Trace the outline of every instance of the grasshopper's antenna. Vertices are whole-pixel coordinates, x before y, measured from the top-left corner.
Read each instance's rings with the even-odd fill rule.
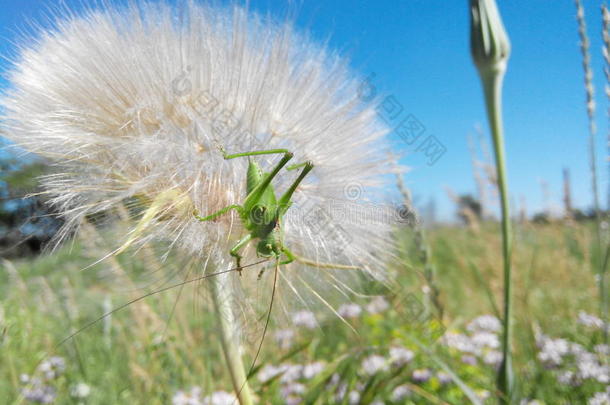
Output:
[[[239,398],[241,393],[245,386],[255,367],[256,363],[261,351],[262,347],[268,328],[273,307],[275,294],[276,292],[278,275],[280,262],[279,255],[276,259],[276,263],[274,273],[274,277],[270,303],[263,331],[254,359],[246,376],[246,380],[242,385],[237,394],[236,397]]]
[[[237,271],[238,267],[205,275],[174,284],[151,292],[129,301],[126,303],[106,313],[85,325],[59,342],[56,346],[56,348],[60,346],[78,334],[91,327],[101,320],[127,307],[132,304],[140,301],[146,298],[169,290],[181,286],[230,272]],[[241,268],[251,267],[269,261],[266,259],[257,262],[242,266]]]
[[[179,289],[177,295],[176,299],[175,299],[170,313],[162,334],[161,335],[162,338],[165,339],[166,334],[169,328],[169,326],[172,320],[177,307],[177,305],[182,295],[182,293],[186,284],[182,284]],[[185,276],[183,281],[186,281],[190,275],[192,268],[189,268],[186,275]]]

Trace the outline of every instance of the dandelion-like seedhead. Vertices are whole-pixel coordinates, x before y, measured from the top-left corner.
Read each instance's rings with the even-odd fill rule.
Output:
[[[8,77],[11,86],[0,99],[2,133],[23,149],[47,158],[56,170],[41,180],[54,206],[62,212],[67,222],[57,240],[65,239],[88,218],[125,211],[136,219],[127,232],[116,234],[116,253],[157,241],[204,260],[211,258],[219,271],[235,265],[227,251],[244,233],[237,215],[231,213],[203,223],[194,218],[193,211],[203,216],[244,201],[248,158],[224,160],[219,147],[231,153],[284,147],[294,153],[293,163],[312,161],[315,167],[295,193],[290,217],[283,225],[285,245],[301,256],[316,261],[358,266],[374,277],[381,278],[391,246],[391,221],[370,218],[365,222],[338,210],[325,209],[331,202],[345,200],[345,186],[357,184],[362,191],[359,201],[379,202],[387,174],[396,170],[388,160],[383,138],[388,129],[378,120],[375,107],[359,98],[360,82],[342,58],[295,32],[290,23],[280,23],[238,7],[222,8],[188,3],[175,10],[163,3],[142,3],[121,9],[105,8],[57,19],[53,30],[41,32],[38,39],[22,46]],[[279,280],[302,301],[321,295],[321,290],[348,292],[359,277],[354,271],[322,269],[295,263],[283,267]],[[279,195],[296,179],[296,172],[282,171],[272,182]],[[243,279],[235,278],[236,291],[255,283],[257,271],[250,271]],[[265,171],[278,162],[279,156],[255,158]],[[257,261],[253,247],[244,249],[244,264]],[[349,209],[358,211],[361,206],[350,199]]]

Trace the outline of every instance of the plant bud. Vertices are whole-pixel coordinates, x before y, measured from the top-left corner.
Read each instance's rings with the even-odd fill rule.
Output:
[[[506,70],[506,65],[510,52],[510,42],[499,13],[495,0],[470,0],[471,22],[471,52],[474,62],[478,69],[481,75],[502,73]]]

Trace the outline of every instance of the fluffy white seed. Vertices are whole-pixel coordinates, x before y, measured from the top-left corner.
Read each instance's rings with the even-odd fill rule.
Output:
[[[115,253],[151,242],[161,242],[203,259],[212,257],[221,270],[234,266],[228,250],[245,233],[235,212],[204,223],[194,219],[193,211],[206,215],[232,204],[241,204],[245,197],[247,158],[224,160],[219,147],[235,152],[285,147],[294,153],[293,164],[311,160],[316,167],[298,189],[284,223],[285,245],[298,255],[316,261],[358,266],[371,276],[381,278],[391,252],[390,232],[395,223],[392,211],[381,205],[383,187],[395,168],[389,163],[383,136],[388,130],[378,119],[374,105],[359,98],[360,80],[352,73],[343,59],[295,32],[291,24],[257,16],[241,8],[216,8],[190,3],[177,10],[167,5],[144,3],[130,8],[90,10],[83,15],[57,19],[55,27],[23,46],[8,76],[11,86],[0,99],[2,133],[26,151],[36,153],[50,160],[57,171],[43,179],[44,187],[67,221],[59,239],[69,236],[89,216],[124,209],[126,201],[138,205],[143,215],[126,234],[118,234]],[[282,269],[282,292],[293,292],[301,303],[324,299],[324,291],[350,292],[358,277],[351,271],[325,269],[294,263]],[[273,182],[279,195],[296,179],[296,172],[282,171]],[[279,161],[279,155],[256,158],[267,171]],[[246,264],[257,260],[253,243],[244,250]],[[236,292],[243,295],[245,286],[258,284],[236,281]],[[358,188],[358,202],[343,193]],[[257,272],[246,272],[254,282]]]

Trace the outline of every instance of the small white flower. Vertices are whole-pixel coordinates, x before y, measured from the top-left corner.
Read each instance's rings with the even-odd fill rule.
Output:
[[[581,357],[586,356],[589,354],[588,352],[583,345],[573,342],[569,342],[569,352],[577,357]]]
[[[418,369],[413,371],[412,376],[412,380],[417,383],[423,383],[429,380],[432,376],[432,374],[430,370],[426,369]]]
[[[348,397],[349,398],[348,400],[350,405],[355,405],[359,404],[361,396],[360,393],[354,390],[349,392]]]
[[[82,399],[88,397],[90,394],[91,390],[90,386],[84,383],[78,383],[72,387],[70,391],[70,395],[74,398],[77,398]]]
[[[610,375],[607,370],[606,371],[598,374],[596,378],[597,381],[602,384],[609,384],[610,382]]]
[[[339,384],[341,378],[339,374],[335,373],[331,376],[330,382],[329,380],[329,385],[331,385],[331,386]]]
[[[325,366],[327,365],[323,362],[318,361],[318,362],[311,363],[304,366],[302,374],[304,379],[310,379],[314,377],[324,370]]]
[[[607,390],[606,392],[598,392],[593,395],[593,397],[589,398],[588,402],[586,403],[589,405],[610,405],[610,394]]]
[[[291,348],[295,335],[294,330],[290,329],[282,329],[275,332],[274,336],[276,341],[279,345],[281,349],[285,350]]]
[[[411,396],[411,391],[408,385],[404,384],[406,385],[400,385],[395,388],[392,392],[391,396],[391,400],[395,402],[398,402],[410,396]]]
[[[194,386],[196,387],[192,387],[190,391],[177,391],[172,398],[172,405],[203,405],[201,398],[201,393],[202,391],[200,387]]]
[[[477,363],[477,358],[471,355],[463,355],[461,358],[462,363],[469,365],[476,365]]]
[[[443,337],[443,341],[446,345],[459,351],[465,353],[476,353],[478,349],[472,341],[471,338],[463,334],[454,332],[446,332]]]
[[[542,362],[549,366],[553,367],[557,366],[561,364],[564,356],[570,352],[570,345],[568,341],[564,339],[551,339],[547,337],[543,337],[540,343],[541,349],[538,355],[538,359]]]
[[[350,304],[345,304],[341,305],[337,311],[338,314],[342,317],[348,319],[354,319],[358,317],[359,317],[362,312],[362,308],[358,305],[357,304],[349,303]]]
[[[603,356],[610,356],[610,345],[603,344],[599,344],[594,346],[594,350],[598,355]]]
[[[347,392],[348,385],[346,383],[342,383],[338,385],[337,390],[335,395],[335,399],[337,402],[341,402],[344,399]]]
[[[49,385],[44,384],[43,382],[38,379],[31,379],[29,385],[21,390],[22,395],[26,400],[43,404],[50,404],[54,402],[56,398],[57,394],[56,389]]]
[[[305,393],[306,389],[306,386],[300,383],[292,382],[289,383],[284,385],[281,389],[282,397],[285,398],[295,394],[298,395]]]
[[[580,385],[580,380],[579,380],[574,372],[567,370],[569,371],[564,371],[558,374],[557,377],[558,382],[563,385],[572,386],[576,386]]]
[[[364,359],[361,365],[361,369],[364,374],[370,376],[375,374],[379,372],[387,371],[388,364],[385,358],[381,356],[377,355],[370,355]]]
[[[201,403],[203,405],[233,405],[237,403],[237,399],[234,394],[223,391],[217,391],[208,396],[205,397]]]
[[[38,372],[43,374],[47,380],[51,380],[56,378],[60,376],[65,370],[65,361],[62,357],[54,356],[46,360],[41,363],[40,364],[37,369]]]
[[[292,320],[295,326],[302,326],[309,329],[315,329],[318,325],[315,315],[310,311],[306,310],[302,310],[294,313],[292,317]]]
[[[587,327],[588,327],[596,329],[602,329],[604,326],[604,321],[599,318],[593,315],[591,315],[583,311],[580,311],[578,315],[578,323],[579,323]]]
[[[261,383],[265,383],[272,379],[276,377],[285,371],[285,368],[281,367],[277,367],[271,364],[266,364],[268,365],[263,366],[261,370],[257,374],[258,379]]]
[[[486,352],[483,356],[483,362],[486,364],[498,367],[501,364],[503,356],[502,353],[496,350],[491,350]]]
[[[584,358],[577,361],[578,372],[578,376],[583,379],[594,379],[603,384],[610,382],[610,372],[609,367],[601,364],[595,359],[591,358]]]
[[[436,375],[440,383],[440,384],[444,385],[449,383],[453,381],[453,380],[449,374],[445,372],[441,371],[436,374]]]
[[[481,349],[488,348],[495,349],[500,347],[500,342],[498,337],[495,333],[485,332],[477,332],[471,336],[471,341],[477,349],[478,353]]]
[[[487,332],[496,333],[500,332],[502,326],[500,321],[497,317],[490,315],[482,315],[472,320],[467,326],[467,330],[472,333],[481,332]]]
[[[366,305],[366,309],[369,313],[373,314],[377,314],[386,311],[389,307],[390,306],[386,299],[382,296],[376,296],[371,302]]]
[[[285,364],[281,366],[283,370],[280,380],[284,384],[293,382],[301,378],[303,373],[303,366],[296,364]]]
[[[403,366],[409,362],[414,358],[415,354],[411,350],[401,347],[391,347],[389,351],[390,362],[391,362],[393,366],[399,367]]]

